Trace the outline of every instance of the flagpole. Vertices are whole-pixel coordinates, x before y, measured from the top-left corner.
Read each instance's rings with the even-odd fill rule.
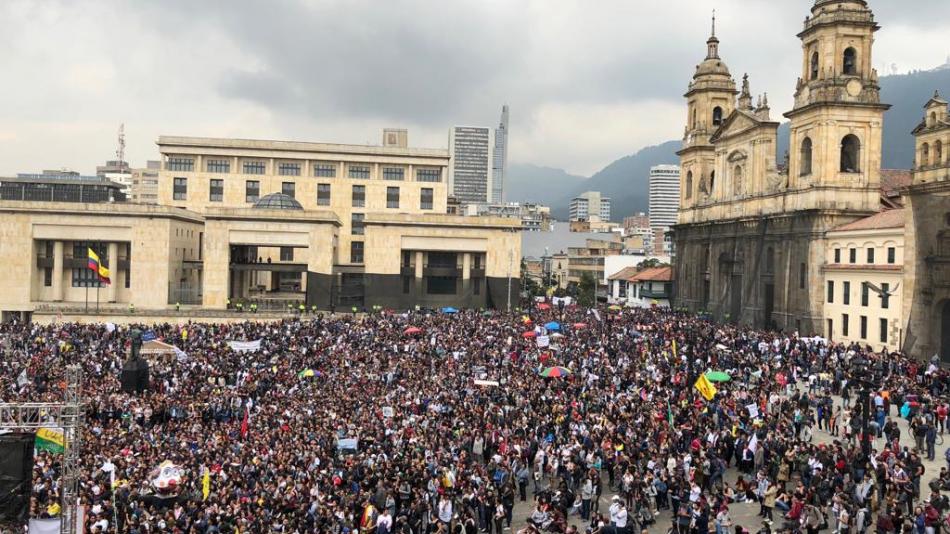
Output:
[[[89,302],[88,295],[88,287],[89,289],[88,283],[85,284],[85,313],[88,313],[88,300]]]
[[[99,290],[101,286],[101,281],[97,284],[96,297],[96,312],[98,315],[99,311]]]

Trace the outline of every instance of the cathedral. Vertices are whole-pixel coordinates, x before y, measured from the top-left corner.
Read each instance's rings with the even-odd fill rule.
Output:
[[[778,121],[773,119],[766,94],[755,98],[747,75],[738,88],[720,52],[714,22],[705,60],[697,66],[687,92],[687,119],[681,157],[681,207],[674,231],[676,295],[675,305],[707,313],[719,320],[810,334],[823,333],[823,272],[827,231],[881,211],[881,152],[883,117],[889,106],[880,101],[877,71],[872,68],[872,49],[878,25],[865,0],[816,0],[798,36],[802,44],[801,72],[794,95],[794,107],[783,115],[790,121],[790,154],[777,158]]]

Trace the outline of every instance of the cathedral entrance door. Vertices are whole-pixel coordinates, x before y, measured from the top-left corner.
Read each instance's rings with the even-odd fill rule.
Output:
[[[730,315],[732,322],[738,323],[740,318],[742,295],[742,275],[732,275],[731,280],[731,298]]]
[[[944,302],[942,307],[940,335],[940,346],[938,350],[941,361],[946,362],[950,362],[950,299]]]
[[[774,308],[774,284],[769,283],[764,285],[764,308],[763,327],[767,328],[772,328],[772,315]]]

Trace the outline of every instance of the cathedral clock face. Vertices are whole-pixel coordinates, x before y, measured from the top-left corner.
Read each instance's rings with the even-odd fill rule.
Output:
[[[851,79],[847,84],[846,89],[848,93],[852,97],[857,97],[861,93],[862,87],[861,82],[855,79]]]

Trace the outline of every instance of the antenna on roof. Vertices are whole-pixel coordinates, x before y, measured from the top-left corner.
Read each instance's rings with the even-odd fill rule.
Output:
[[[715,30],[716,16],[716,12],[714,8],[712,11],[712,29],[711,34],[714,38],[715,36]]]

